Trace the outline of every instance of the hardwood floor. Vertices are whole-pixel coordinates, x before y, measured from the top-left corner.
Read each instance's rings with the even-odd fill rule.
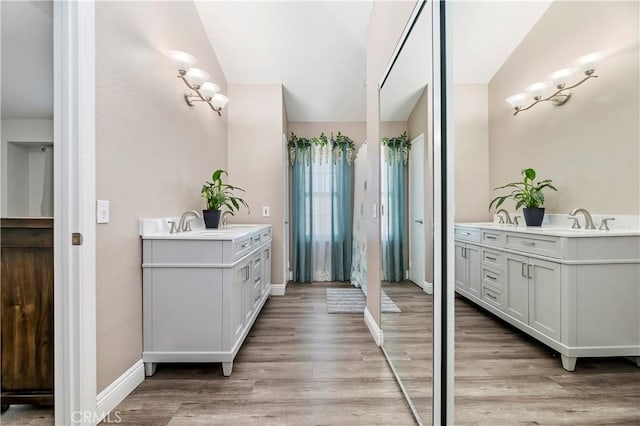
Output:
[[[625,358],[579,358],[575,373],[565,371],[556,352],[485,311],[463,298],[456,298],[455,419],[457,425],[640,425],[640,368]],[[428,387],[431,383],[431,361],[429,348],[431,344],[431,312],[432,298],[413,284],[385,284],[384,289],[403,311],[401,315],[383,314],[385,350],[393,354],[392,360],[425,424],[430,422],[431,395]]]
[[[415,425],[404,398],[380,349],[375,346],[361,314],[327,314],[326,287],[347,287],[347,284],[324,283],[320,284],[293,284],[288,286],[285,297],[273,297],[268,301],[236,358],[232,376],[223,378],[220,364],[180,365],[159,365],[156,375],[146,379],[117,409],[123,424],[142,426],[202,424],[211,425]]]
[[[237,357],[232,377],[224,378],[219,364],[179,365],[159,365],[157,374],[143,382],[111,415],[112,421],[119,418],[122,424],[139,426],[214,425],[413,425],[414,421],[388,366],[372,340],[360,314],[326,314],[325,291],[328,286],[346,286],[333,284],[290,284],[285,297],[271,297]],[[460,297],[456,301],[456,350],[455,419],[457,425],[640,425],[640,369],[628,360],[620,358],[579,359],[575,373],[565,372],[555,352]],[[406,284],[383,287],[403,313],[382,315],[386,351],[395,354],[394,363],[426,423],[430,425],[431,395],[431,298],[416,286]],[[19,407],[12,408],[0,419],[3,425],[44,425],[53,423],[49,413],[26,407],[27,417],[17,417]]]

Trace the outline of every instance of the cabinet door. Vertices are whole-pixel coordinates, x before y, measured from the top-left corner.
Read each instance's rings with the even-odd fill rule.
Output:
[[[267,287],[271,284],[271,243],[264,248],[262,253],[263,269],[262,279],[263,285],[263,291],[266,291]],[[286,277],[285,280],[286,282]]]
[[[254,303],[253,294],[252,267],[252,263],[248,262],[246,266],[245,273],[245,279],[243,283],[244,310],[244,322],[245,326],[247,326],[253,313]]]
[[[467,264],[467,289],[469,293],[481,299],[481,284],[482,280],[481,261],[481,250],[478,246],[467,244],[465,253]]]
[[[561,290],[560,285],[561,277],[560,264],[536,259],[529,259],[528,275],[529,279],[529,325],[544,334],[557,340],[560,340],[560,304]]]
[[[527,267],[528,267],[528,257],[511,254],[506,254],[505,258],[506,274],[506,313],[516,319],[528,325],[528,313],[529,283]]]
[[[465,245],[466,244],[455,241],[455,285],[456,289],[462,290],[463,292],[467,292],[467,272],[468,274],[467,259],[464,257]]]
[[[247,273],[247,264],[243,263],[234,269],[234,278],[232,288],[231,315],[232,347],[242,335],[244,328],[244,314],[245,310],[244,293],[244,289]]]

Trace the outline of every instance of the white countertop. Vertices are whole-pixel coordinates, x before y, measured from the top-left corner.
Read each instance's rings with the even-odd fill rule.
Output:
[[[192,231],[174,233],[170,233],[168,221],[171,220],[178,222],[178,218],[150,218],[146,219],[140,219],[139,226],[139,233],[142,239],[192,240],[234,240],[239,239],[261,230],[271,228],[271,224],[231,224],[228,226],[215,229],[209,229],[205,228],[202,218],[193,219],[192,224]]]
[[[481,223],[456,223],[455,226],[460,227],[464,227],[486,229],[540,235],[545,235],[561,237],[603,237],[626,236],[640,236],[640,230],[619,228],[619,229],[614,228],[607,231],[600,230],[574,229],[569,227],[543,224],[541,227],[529,227],[525,225],[509,225],[487,222]]]

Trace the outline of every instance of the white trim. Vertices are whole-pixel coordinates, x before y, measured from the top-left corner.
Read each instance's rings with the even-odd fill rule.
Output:
[[[286,292],[287,283],[283,284],[271,284],[271,295],[274,296],[284,296]]]
[[[433,295],[433,283],[426,281],[424,281],[422,287],[426,294]]]
[[[95,265],[95,9],[94,1],[55,1],[54,7],[54,139],[56,146],[54,153],[54,267],[55,391],[55,425],[95,425],[96,393],[96,340]],[[81,246],[71,246],[72,232],[80,232],[84,238]]]
[[[101,392],[97,396],[96,410],[98,423],[101,421],[112,411],[138,386],[143,382],[145,377],[144,372],[144,364],[141,358],[131,367]]]
[[[364,314],[364,320],[377,346],[381,347],[383,344],[383,332],[375,321],[373,317],[367,307],[365,307]]]

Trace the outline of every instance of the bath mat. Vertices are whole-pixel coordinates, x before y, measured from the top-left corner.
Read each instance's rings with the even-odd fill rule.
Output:
[[[366,299],[361,289],[355,288],[328,288],[326,294],[328,313],[363,313],[366,306]],[[391,300],[383,290],[381,297],[382,313],[397,313],[401,312],[397,305]]]

